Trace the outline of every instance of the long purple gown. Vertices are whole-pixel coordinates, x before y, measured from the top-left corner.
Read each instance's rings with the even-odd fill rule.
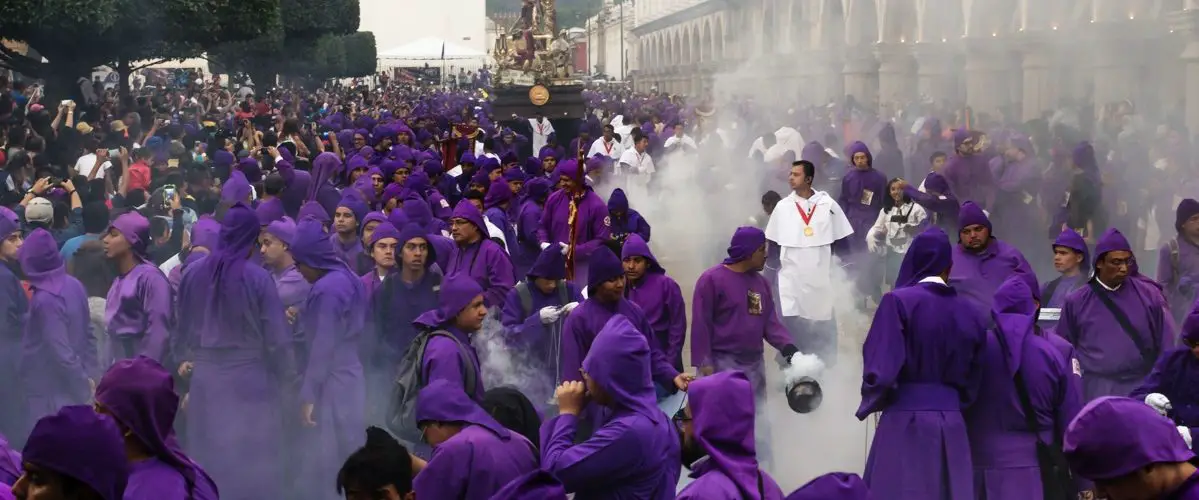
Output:
[[[300,327],[305,337],[306,358],[298,360],[302,369],[299,398],[303,405],[313,405],[312,417],[316,427],[302,429],[299,437],[303,443],[300,481],[310,486],[309,491],[319,498],[335,498],[335,492],[327,487],[327,479],[333,476],[347,457],[359,446],[365,421],[365,379],[359,357],[359,337],[362,332],[368,305],[361,283],[344,262],[339,259],[320,222],[305,219],[298,224],[294,242],[290,249],[298,266],[305,266],[322,274],[314,282],[299,320]],[[314,493],[328,490],[328,496]]]
[[[609,417],[588,440],[576,445],[574,441],[579,415],[561,414],[543,423],[541,430],[541,465],[561,481],[568,493],[575,493],[577,498],[633,498],[649,500],[665,500],[674,498],[681,465],[679,438],[670,420],[655,404],[655,391],[650,373],[651,348],[645,336],[623,315],[613,315],[596,337],[583,363],[583,369],[611,398]]]
[[[997,157],[992,161],[1000,165],[995,177],[995,202],[993,219],[997,228],[996,232],[1016,247],[1028,251],[1040,248],[1044,241],[1043,235],[1034,229],[1041,226],[1040,209],[1036,201],[1037,190],[1042,179],[1043,167],[1035,156],[1035,150],[1030,140],[1022,135],[1010,139],[1012,147],[1023,151],[1027,156],[1022,160],[1009,160],[1003,157]]]
[[[503,427],[451,381],[440,379],[431,382],[419,391],[415,414],[418,423],[429,422],[459,423],[463,428],[451,438],[435,446],[427,465],[414,479],[413,488],[419,498],[438,498],[487,499],[509,482],[538,468],[537,450],[526,438]]]
[[[449,266],[446,270],[446,275],[466,274],[476,280],[485,291],[484,295],[485,303],[488,307],[498,306],[502,304],[505,296],[515,283],[512,264],[508,256],[499,244],[487,237],[488,231],[482,215],[472,203],[459,203],[454,209],[453,218],[466,220],[476,226],[481,238],[474,243],[456,245],[450,259]]]
[[[650,324],[655,340],[667,359],[678,370],[682,370],[682,350],[686,338],[687,328],[686,308],[680,287],[674,279],[668,276],[651,251],[645,240],[638,234],[629,234],[622,248],[622,260],[640,256],[648,261],[647,269],[639,281],[626,281],[625,297],[640,307]]]
[[[19,251],[18,258],[32,292],[29,302],[29,313],[21,343],[20,376],[30,423],[53,413],[63,406],[88,403],[90,396],[89,379],[94,380],[97,375],[96,347],[91,326],[86,291],[80,282],[68,274],[52,234],[44,229],[35,229],[27,238]],[[16,381],[10,380],[3,383],[10,384]]]
[[[1188,310],[1197,297],[1195,292],[1199,285],[1199,246],[1186,237],[1181,229],[1182,225],[1190,218],[1199,214],[1199,201],[1190,198],[1181,200],[1177,208],[1175,225],[1177,232],[1175,238],[1161,246],[1158,251],[1158,266],[1155,280],[1165,288],[1169,303],[1176,319],[1180,319]]]
[[[173,426],[179,405],[179,396],[175,393],[173,377],[165,368],[150,358],[140,356],[133,359],[119,361],[109,369],[97,386],[96,399],[105,411],[130,430],[153,456],[130,464],[130,475],[124,496],[125,500],[218,500],[217,486],[203,469],[180,450],[175,440]],[[225,498],[239,498],[235,495],[226,494]]]
[[[173,320],[171,287],[165,275],[149,261],[146,253],[149,242],[149,221],[136,212],[128,212],[115,219],[110,228],[118,231],[129,243],[139,263],[126,274],[116,277],[107,295],[105,317],[107,323],[109,348],[104,351],[112,356],[113,360],[102,360],[102,364],[107,365],[118,359],[124,359],[143,354],[161,362],[167,356],[170,328]]]
[[[946,235],[935,226],[916,236],[903,262],[897,288],[883,296],[863,346],[862,402],[855,415],[861,421],[874,412],[882,412],[866,464],[864,478],[872,491],[887,492],[888,498],[919,500],[940,499],[965,500],[974,498],[973,472],[966,428],[961,412],[975,400],[981,373],[978,364],[986,338],[983,317],[955,290],[936,277],[951,266],[951,249]]]
[[[296,375],[292,337],[274,281],[268,271],[247,261],[260,231],[255,213],[240,203],[229,209],[221,226],[219,250],[190,266],[181,280],[177,358],[194,362],[189,390],[187,442],[196,460],[208,469],[222,488],[225,498],[248,499],[280,494],[283,478],[280,464],[283,453],[283,402],[295,400],[284,391],[294,385]]]
[[[764,471],[759,468],[754,441],[754,393],[749,379],[741,371],[724,371],[694,381],[688,388],[689,405],[692,413],[692,440],[707,456],[691,466],[693,481],[678,494],[679,500],[782,500],[784,495],[775,481]]]
[[[982,375],[978,393],[983,394],[965,413],[974,469],[974,484],[978,497],[990,500],[1037,500],[1042,498],[1043,491],[1036,447],[1037,434],[1043,443],[1059,443],[1067,425],[1082,406],[1080,387],[1074,379],[1069,362],[1035,326],[1036,306],[1029,283],[1017,275],[1006,280],[996,293],[991,315],[997,326],[988,331],[981,363]],[[1021,376],[1035,414],[1036,429],[1029,429],[1025,412],[1017,393],[1014,378],[1017,373]]]
[[[543,206],[551,189],[549,180],[542,177],[529,180],[525,185],[526,197],[519,203],[514,220],[516,240],[508,242],[514,267],[514,273],[517,278],[524,276],[534,264],[540,253],[538,233],[543,212]]]
[[[957,291],[959,295],[973,303],[980,313],[984,314],[991,309],[992,298],[995,292],[1007,277],[1014,273],[1024,273],[1033,274],[1032,268],[1018,249],[992,235],[985,248],[978,252],[966,250],[962,244],[954,245],[952,258],[953,264],[950,276],[950,283]],[[972,225],[981,225],[989,229],[993,228],[991,222],[976,203],[966,201],[961,206],[958,219],[959,230]]]
[[[587,284],[591,256],[610,236],[610,219],[606,203],[587,185],[581,200],[577,205],[576,224],[578,228],[575,242],[575,273],[573,281],[577,284]],[[557,190],[550,195],[544,205],[537,236],[540,243],[546,243],[552,246],[558,243],[571,245],[569,220],[572,193],[565,190]],[[584,179],[578,176],[578,162],[572,159],[559,163],[555,170],[553,178],[568,177],[580,184],[584,183]]]
[[[541,252],[529,272],[524,286],[528,289],[531,307],[529,311],[524,311],[518,291],[514,289],[509,291],[501,310],[501,321],[505,328],[506,343],[512,355],[518,357],[520,363],[533,367],[541,375],[520,388],[537,406],[551,398],[560,372],[560,349],[555,348],[562,343],[563,326],[567,317],[564,312],[554,323],[543,324],[540,317],[540,310],[545,307],[563,307],[562,294],[556,289],[549,293],[542,292],[533,281],[537,278],[557,281],[565,279],[565,258],[556,247],[550,247]],[[568,302],[583,302],[581,293],[573,283],[563,281]]]
[[[812,480],[787,496],[785,500],[868,500],[872,498],[870,491],[861,477],[856,474],[837,472],[823,475]]]
[[[962,201],[973,201],[987,209],[991,209],[995,194],[995,180],[989,165],[989,157],[984,153],[976,153],[964,156],[956,151],[962,146],[964,141],[974,135],[971,131],[960,129],[954,131],[954,151],[950,155],[941,173],[948,182],[951,189]]]

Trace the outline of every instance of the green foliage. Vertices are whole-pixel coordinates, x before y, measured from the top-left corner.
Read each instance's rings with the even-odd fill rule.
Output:
[[[316,80],[373,73],[375,66],[375,48],[373,34],[356,32],[361,18],[358,0],[281,0],[283,14],[279,25],[267,30],[265,35],[250,42],[223,44],[209,52],[210,68],[213,72],[242,72],[261,75],[274,74],[303,79]]]
[[[345,68],[342,77],[362,77],[374,74],[377,69],[377,50],[375,36],[370,32],[358,32],[353,34],[343,36],[342,41],[345,53]]]

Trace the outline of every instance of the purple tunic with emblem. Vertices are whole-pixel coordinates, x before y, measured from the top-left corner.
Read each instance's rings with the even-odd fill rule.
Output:
[[[915,237],[902,265],[896,289],[883,296],[863,346],[862,401],[855,415],[861,420],[876,412],[882,412],[865,469],[864,478],[872,491],[888,492],[889,498],[918,500],[939,499],[965,500],[974,498],[971,458],[966,428],[961,411],[974,401],[980,377],[978,364],[985,341],[985,327],[982,316],[951,288],[935,278],[951,266],[951,249],[946,235],[935,226]]]
[[[841,181],[841,190],[836,202],[843,210],[853,229],[852,246],[853,250],[864,250],[866,236],[877,219],[885,197],[890,196],[887,190],[887,179],[885,175],[871,167],[872,155],[864,143],[857,141],[850,145],[846,151],[851,162],[854,155],[861,153],[866,154],[868,168],[850,167]]]
[[[610,236],[610,220],[606,203],[587,186],[577,207],[576,221],[577,229],[575,244],[574,283],[579,284],[588,283],[589,263],[592,255]],[[547,243],[552,246],[559,243],[571,245],[570,218],[572,193],[565,190],[559,190],[551,194],[545,203],[538,233],[539,243]],[[585,181],[578,177],[577,162],[573,160],[568,160],[559,164],[555,171],[556,176],[568,176],[580,184]]]

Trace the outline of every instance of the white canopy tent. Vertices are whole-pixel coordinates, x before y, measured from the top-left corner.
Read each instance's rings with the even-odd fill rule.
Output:
[[[474,70],[480,68],[487,63],[489,56],[483,52],[435,37],[425,37],[379,53],[379,68],[434,66],[444,65],[463,69]]]

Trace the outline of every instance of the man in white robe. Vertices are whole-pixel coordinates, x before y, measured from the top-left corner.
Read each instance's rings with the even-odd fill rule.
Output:
[[[538,155],[542,148],[547,144],[549,135],[556,132],[550,120],[546,119],[541,113],[537,113],[534,118],[528,119],[532,133],[532,151],[534,156]]]
[[[779,312],[801,352],[817,354],[827,365],[836,362],[837,331],[834,319],[834,306],[833,279],[844,280],[844,276],[834,276],[834,267],[838,266],[833,254],[833,244],[854,234],[844,211],[828,193],[811,188],[816,167],[810,162],[801,160],[793,163],[788,181],[792,192],[775,205],[765,231],[767,238],[779,249]]]
[[[650,138],[638,132],[634,134],[633,148],[624,151],[617,164],[616,171],[618,181],[623,176],[626,191],[632,200],[641,201],[648,199],[648,186],[651,179],[656,170],[651,156],[647,151]]]
[[[594,141],[591,145],[586,157],[591,159],[597,155],[602,155],[612,160],[618,160],[622,157],[625,150],[624,146],[615,137],[614,127],[610,124],[603,127],[602,136]]]

